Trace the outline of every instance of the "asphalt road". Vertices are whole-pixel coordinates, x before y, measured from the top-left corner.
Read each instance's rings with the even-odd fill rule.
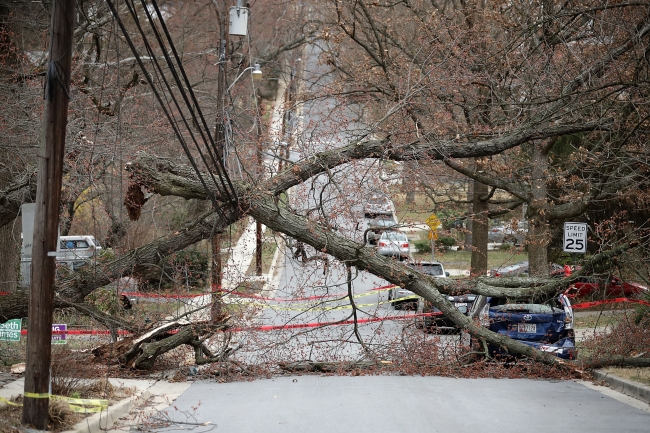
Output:
[[[321,259],[304,262],[293,254],[296,249],[286,248],[278,289],[271,300],[266,302],[263,310],[254,320],[253,326],[293,326],[303,324],[321,324],[354,319],[348,292],[345,266],[331,257],[305,246],[308,257],[321,256]],[[310,216],[326,218],[339,234],[360,241],[368,223],[363,217],[362,207],[373,187],[379,184],[376,162],[360,161],[339,168],[328,176],[319,175],[290,190],[290,203],[293,208]],[[242,333],[236,337],[243,348],[237,355],[241,360],[252,362],[267,358],[270,351],[276,357],[285,361],[306,359],[325,360],[357,359],[363,356],[363,350],[352,325],[336,325],[323,328],[295,328],[278,331],[264,331],[260,333]],[[357,138],[362,125],[352,119],[354,114],[339,106],[334,97],[306,103],[293,117],[302,119],[301,125],[296,125],[297,138],[292,153],[296,159],[308,158],[316,151],[339,147]],[[389,283],[366,272],[359,272],[353,268],[352,292],[358,308],[357,317],[360,321],[415,313],[411,311],[395,310],[387,301],[387,290],[374,290]],[[391,340],[398,340],[405,327],[413,328],[413,321],[391,321],[359,323],[357,332],[370,347],[382,345]],[[303,59],[305,80],[313,92],[320,75],[318,69],[317,48],[311,46]]]
[[[159,431],[179,431],[192,428],[194,432],[291,432],[310,433],[346,431],[359,433],[404,432],[504,433],[511,432],[646,432],[650,431],[650,413],[620,401],[582,384],[571,381],[551,381],[520,379],[458,379],[438,377],[382,376],[334,377],[314,376],[293,376],[264,380],[221,384],[213,382],[195,382],[164,413],[173,421],[172,425]],[[195,426],[207,422],[211,424],[204,426]],[[188,421],[195,425],[182,425]]]

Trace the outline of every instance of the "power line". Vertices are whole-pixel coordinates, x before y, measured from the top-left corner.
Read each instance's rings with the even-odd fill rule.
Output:
[[[227,218],[216,198],[208,186],[199,169],[172,113],[168,109],[142,60],[119,15],[112,0],[106,0],[134,56],[173,130],[201,183],[208,194],[216,210],[223,219]],[[155,67],[154,72],[161,77],[165,87],[178,111],[185,126],[206,167],[210,166],[196,139],[180,106],[163,72],[162,68],[158,62],[140,24],[134,7],[126,0],[127,7],[142,37],[147,51],[151,57]],[[217,189],[231,201],[236,201],[236,193],[223,165],[215,163],[215,166],[220,182],[216,180],[213,173],[209,170],[208,171]],[[178,77],[163,46],[166,61],[176,78]],[[200,133],[214,163],[214,157],[209,150],[205,137],[202,133]],[[196,119],[185,95],[184,100],[195,120]],[[177,78],[176,83],[180,89],[184,88]],[[147,11],[150,23],[152,23],[151,17]],[[207,127],[204,118],[202,123]],[[179,69],[183,69],[179,62]],[[163,42],[158,38],[160,45]],[[153,30],[156,35],[158,30]],[[198,112],[200,107],[196,106]]]

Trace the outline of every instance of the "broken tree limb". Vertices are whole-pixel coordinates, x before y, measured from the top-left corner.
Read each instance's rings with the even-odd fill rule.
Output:
[[[231,326],[227,323],[231,316],[226,316],[218,323],[192,323],[186,320],[180,320],[164,323],[139,336],[128,337],[120,341],[103,345],[92,350],[93,356],[102,358],[105,363],[116,363],[136,369],[151,369],[159,356],[183,345],[188,345],[194,348],[197,365],[225,360],[232,350],[222,350],[220,354],[215,357],[205,345],[205,340],[217,332],[226,330]]]
[[[152,368],[157,358],[161,355],[170,351],[181,345],[188,345],[195,347],[202,345],[202,341],[218,331],[227,329],[230,325],[226,323],[230,317],[228,315],[221,323],[215,324],[193,324],[187,325],[179,329],[177,333],[156,341],[146,342],[141,342],[138,346],[138,355],[132,361],[125,360],[130,367],[137,369],[144,369],[148,370]],[[131,349],[129,353],[134,353]]]
[[[292,372],[331,372],[342,371],[365,370],[375,368],[381,368],[390,367],[392,363],[389,361],[379,361],[331,362],[326,362],[305,360],[305,361],[283,363],[277,364],[282,370]]]

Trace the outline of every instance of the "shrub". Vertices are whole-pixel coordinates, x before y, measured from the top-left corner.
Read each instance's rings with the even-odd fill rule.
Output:
[[[163,262],[162,269],[153,269],[139,276],[144,287],[159,288],[157,287],[168,288],[175,286],[202,287],[208,279],[208,254],[200,251],[192,250],[183,250],[167,256]]]
[[[436,244],[441,246],[448,247],[454,246],[456,242],[455,238],[451,237],[440,237],[436,242]]]
[[[424,253],[428,253],[431,252],[431,245],[430,240],[427,239],[423,240],[418,240],[414,241],[414,244],[418,252]]]

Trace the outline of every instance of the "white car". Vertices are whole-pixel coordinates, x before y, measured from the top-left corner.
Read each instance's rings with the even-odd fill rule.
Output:
[[[56,258],[60,261],[76,261],[89,259],[98,255],[102,250],[102,248],[98,241],[92,235],[75,235],[73,236],[61,236]]]

